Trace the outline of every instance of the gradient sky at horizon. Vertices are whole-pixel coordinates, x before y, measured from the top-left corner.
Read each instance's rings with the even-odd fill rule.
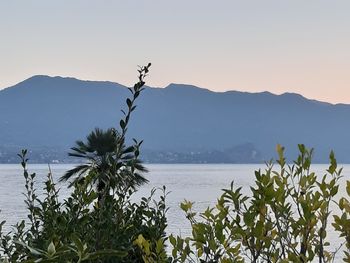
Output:
[[[13,85],[33,75],[69,76],[82,79],[115,81],[129,86],[136,80],[136,65],[152,62],[151,74],[147,80],[149,86],[163,87],[171,83],[182,83],[191,84],[216,91],[237,90],[253,92],[268,91],[275,93],[296,92],[310,98],[337,103],[350,103],[350,0],[344,0],[224,0],[179,0],[175,1],[161,0],[100,1],[84,0],[62,0],[58,1],[36,0],[2,0],[0,4],[0,89]]]

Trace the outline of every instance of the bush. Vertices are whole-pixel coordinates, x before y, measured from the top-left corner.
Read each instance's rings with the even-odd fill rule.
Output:
[[[342,211],[341,216],[334,215],[333,225],[335,230],[340,232],[340,236],[345,238],[346,248],[344,262],[350,262],[350,202],[342,197],[338,203],[335,202],[335,197],[338,192],[342,169],[339,169],[333,153],[330,154],[330,164],[325,175],[321,176],[311,171],[311,164],[312,150],[306,149],[304,145],[299,145],[300,154],[295,162],[291,165],[287,165],[283,154],[284,150],[281,146],[276,147],[280,158],[277,162],[279,167],[275,170],[272,164],[268,164],[266,171],[255,171],[255,185],[250,188],[251,196],[244,195],[241,188],[235,188],[232,182],[230,189],[224,189],[222,194],[217,203],[215,208],[209,208],[198,215],[192,211],[192,202],[184,201],[181,206],[192,226],[192,236],[184,238],[171,235],[169,239],[173,247],[172,254],[175,262],[310,262],[316,260],[320,262],[334,262],[335,255],[340,248],[330,248],[330,244],[327,240],[327,232],[330,228],[331,214],[330,204],[334,201]],[[350,196],[350,182],[347,182],[347,191]]]

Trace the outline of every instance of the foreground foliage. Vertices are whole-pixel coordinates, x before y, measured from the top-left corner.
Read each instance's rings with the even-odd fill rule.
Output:
[[[255,171],[255,186],[250,187],[250,195],[244,194],[242,188],[236,188],[232,183],[230,189],[224,189],[215,208],[209,208],[198,216],[192,210],[192,203],[187,201],[180,204],[192,226],[192,236],[185,238],[170,236],[170,241],[173,246],[172,254],[177,261],[182,262],[310,262],[314,260],[318,262],[332,262],[338,249],[330,246],[328,240],[327,231],[332,230],[330,223],[346,237],[345,244],[349,246],[350,221],[348,220],[350,204],[344,197],[340,200],[339,205],[344,210],[341,217],[335,215],[333,221],[331,215],[332,209],[337,209],[335,199],[339,189],[339,181],[341,177],[341,171],[338,167],[333,153],[330,154],[330,164],[324,176],[317,175],[311,171],[311,163],[312,151],[306,149],[303,145],[299,145],[300,154],[293,165],[287,165],[284,156],[284,149],[278,145],[279,160],[277,162],[279,166],[276,170],[270,163],[265,171]],[[346,253],[347,259],[343,259],[349,262],[349,254]],[[348,182],[347,190],[349,195],[350,186]]]

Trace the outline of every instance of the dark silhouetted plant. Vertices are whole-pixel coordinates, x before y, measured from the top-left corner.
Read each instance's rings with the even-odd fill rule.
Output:
[[[130,187],[134,188],[148,182],[140,173],[146,171],[139,159],[139,148],[143,141],[137,142],[134,138],[134,145],[127,147],[125,144],[125,137],[132,112],[136,109],[135,101],[144,89],[144,79],[149,71],[150,63],[146,66],[139,69],[139,82],[135,84],[133,88],[129,88],[132,96],[126,99],[127,110],[123,111],[124,117],[119,123],[121,131],[120,134],[116,129],[111,128],[105,131],[97,128],[87,136],[87,142],[77,141],[76,146],[72,148],[72,152],[68,155],[81,158],[86,162],[68,171],[61,177],[60,181],[66,181],[76,175],[75,182],[87,177],[95,184],[99,193],[114,191],[122,193]]]

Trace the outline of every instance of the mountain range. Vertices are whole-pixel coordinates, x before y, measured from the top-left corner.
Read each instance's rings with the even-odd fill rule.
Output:
[[[315,148],[314,160],[320,163],[327,162],[330,150],[334,150],[339,162],[350,163],[350,121],[350,105],[342,104],[332,104],[308,99],[298,94],[288,93],[277,95],[268,92],[252,93],[235,91],[217,92],[189,85],[171,84],[164,88],[147,87],[137,102],[137,107],[128,130],[130,138],[143,139],[144,158],[146,162],[195,163],[207,162],[224,163],[258,163],[269,160],[276,156],[275,150],[277,144],[285,145],[287,157],[292,158],[296,156],[298,143],[304,143],[308,147]],[[116,83],[101,81],[84,81],[73,78],[34,76],[18,84],[0,91],[0,162],[12,162],[16,156],[15,152],[22,148],[32,149],[34,161],[72,161],[67,158],[67,153],[77,139],[83,139],[95,127],[105,128],[118,126],[119,120],[122,115],[120,110],[125,108],[125,100],[128,94],[127,87]]]

